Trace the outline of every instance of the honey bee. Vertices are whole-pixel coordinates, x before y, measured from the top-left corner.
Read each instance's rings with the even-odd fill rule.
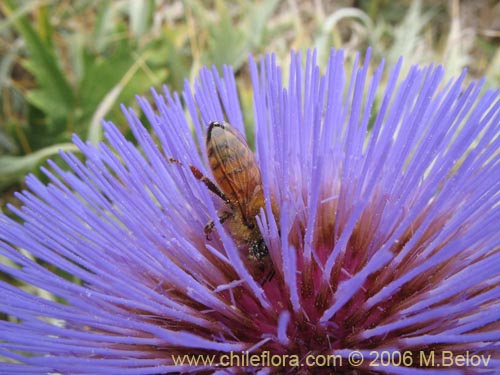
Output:
[[[268,255],[268,250],[264,242],[255,218],[264,204],[264,197],[261,174],[254,154],[250,149],[242,135],[233,127],[226,123],[210,122],[207,133],[206,144],[208,162],[215,180],[225,196],[229,209],[223,212],[219,219],[221,223],[226,222],[230,233],[239,245],[249,246],[249,257],[258,260]],[[206,233],[212,230],[213,223],[209,223],[205,229]]]
[[[208,127],[206,139],[206,146],[208,162],[216,184],[205,176],[196,167],[189,165],[194,176],[205,184],[209,190],[218,196],[225,202],[227,207],[219,213],[219,223],[224,223],[238,247],[248,248],[249,257],[254,260],[260,261],[270,253],[263,239],[257,224],[256,217],[264,204],[264,195],[261,174],[255,156],[241,134],[233,127],[227,123],[211,122]],[[206,225],[204,231],[208,239],[215,226],[213,221]],[[177,160],[171,158],[170,161],[180,164]]]

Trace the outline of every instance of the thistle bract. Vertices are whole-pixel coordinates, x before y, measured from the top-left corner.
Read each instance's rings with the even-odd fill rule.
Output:
[[[26,178],[28,190],[18,195],[22,208],[9,207],[19,220],[0,216],[0,255],[5,258],[0,269],[6,275],[0,283],[1,307],[5,319],[0,322],[0,355],[7,361],[0,366],[1,374],[161,374],[173,372],[214,373],[431,373],[493,373],[500,368],[500,136],[500,91],[483,90],[481,81],[465,85],[465,74],[445,83],[443,67],[412,67],[405,77],[400,74],[402,62],[389,70],[384,91],[378,88],[383,76],[383,65],[370,73],[367,56],[347,74],[342,51],[332,51],[324,74],[317,67],[315,53],[292,54],[288,77],[284,78],[272,55],[259,62],[250,61],[254,106],[255,152],[262,179],[265,201],[256,220],[270,255],[265,259],[275,274],[263,282],[261,269],[218,218],[227,205],[191,172],[190,165],[210,179],[205,141],[208,123],[224,120],[246,135],[233,72],[228,66],[220,76],[215,69],[203,69],[193,87],[187,84],[181,97],[165,88],[163,94],[153,91],[154,105],[142,98],[138,99],[148,123],[148,130],[130,108],[123,109],[136,142],[129,142],[112,123],[104,123],[106,141],[96,147],[73,138],[84,158],[62,152],[67,168],[51,163],[43,171],[51,182],[45,185],[31,175]],[[208,237],[203,228],[213,219],[215,227]]]

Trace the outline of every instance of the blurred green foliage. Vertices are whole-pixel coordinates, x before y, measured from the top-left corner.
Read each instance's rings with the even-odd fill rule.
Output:
[[[290,49],[318,48],[320,63],[326,61],[330,47],[346,49],[348,55],[372,45],[375,61],[385,58],[390,65],[404,54],[407,68],[411,63],[444,63],[450,75],[455,75],[467,65],[473,76],[487,75],[490,86],[498,86],[500,75],[499,31],[494,29],[495,13],[451,1],[345,1],[341,2],[315,1],[261,1],[239,0],[234,2],[191,0],[176,1],[148,0],[95,1],[89,0],[62,1],[50,0],[4,0],[0,5],[0,207],[11,198],[11,192],[22,188],[23,175],[30,172],[37,173],[37,167],[50,157],[57,161],[57,149],[76,150],[70,141],[73,133],[93,143],[101,141],[100,121],[105,118],[119,125],[124,123],[118,103],[134,106],[134,94],[148,95],[149,88],[166,84],[173,90],[181,91],[185,79],[192,80],[201,66],[230,64],[239,75],[240,95],[247,119],[251,117],[251,89],[244,65],[250,52],[257,58],[267,52],[274,52],[279,60],[286,60]]]

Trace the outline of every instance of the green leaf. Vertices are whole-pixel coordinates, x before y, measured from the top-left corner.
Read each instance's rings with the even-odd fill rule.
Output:
[[[228,11],[227,7],[223,1],[217,1],[217,13],[219,17],[219,21],[212,23],[209,27],[209,35],[210,33],[207,55],[208,61],[203,61],[207,65],[215,65],[219,67],[225,64],[230,65],[236,70],[241,66],[246,59],[251,49],[249,37],[238,27],[234,23]]]
[[[151,41],[147,46],[148,52],[147,65],[157,73],[160,69],[160,79],[165,79],[164,69],[168,69],[168,82],[162,81],[158,81],[168,85],[170,89],[180,91],[183,89],[184,81],[190,74],[193,63],[189,51],[186,47],[187,40],[184,36],[188,33],[182,25],[174,28],[165,27],[159,38]]]
[[[246,28],[248,37],[253,47],[261,47],[263,43],[265,31],[266,31],[267,23],[279,4],[279,0],[271,0],[269,1],[264,1],[260,3],[256,3],[252,1],[248,3],[246,20]]]
[[[85,59],[87,64],[84,69],[84,75],[82,79],[78,95],[80,99],[80,103],[83,113],[83,117],[88,119],[90,114],[94,111],[101,101],[107,94],[122,78],[134,63],[134,60],[128,51],[124,49],[114,50],[110,55],[104,57],[93,56],[89,59]]]
[[[58,61],[51,46],[45,43],[42,37],[35,30],[32,26],[28,18],[23,15],[14,20],[14,27],[23,38],[27,48],[31,56],[31,61],[26,67],[33,73],[39,85],[40,92],[34,95],[34,105],[48,105],[48,107],[40,107],[48,117],[59,118],[66,116],[74,109],[74,97],[71,86],[66,79],[59,66]],[[4,0],[4,6],[9,14],[15,10],[11,0]],[[55,106],[52,103],[49,105],[48,101],[58,103],[60,108],[54,112],[47,111]],[[50,100],[43,100],[39,97],[47,95],[53,96]],[[45,33],[50,35],[50,30]]]
[[[129,0],[129,10],[128,14],[130,22],[130,28],[134,36],[140,37],[146,34],[150,29],[154,11],[155,7],[154,0]]]
[[[74,152],[79,150],[74,144],[68,143],[63,143],[50,146],[27,155],[23,156],[0,156],[0,190],[5,188],[20,180],[24,176],[31,171],[38,165],[46,160],[50,156],[56,154],[61,150]]]
[[[54,96],[52,91],[48,90],[39,89],[35,89],[28,92],[26,96],[27,101],[39,109],[49,117],[53,118],[60,119],[67,116],[69,108],[64,107],[58,99]],[[50,128],[50,121],[48,124]]]
[[[3,128],[0,128],[0,154],[2,154],[6,152],[10,152],[11,153],[15,151],[16,147],[11,137],[5,132]]]
[[[328,59],[330,52],[330,48],[334,47],[338,47],[339,42],[335,43],[332,43],[332,39],[336,34],[336,27],[342,20],[349,19],[356,19],[360,21],[367,30],[367,34],[369,35],[373,29],[373,25],[371,20],[366,13],[356,8],[341,8],[329,15],[322,23],[317,35],[315,38],[314,47],[316,48],[318,55],[318,61],[325,65]]]
[[[158,84],[166,78],[166,71],[165,67],[153,70],[149,69],[140,69],[145,67],[150,51],[146,50],[140,55],[131,56],[128,50],[118,51],[104,60],[96,62],[88,67],[82,82],[80,94],[82,111],[83,115],[79,120],[82,128],[91,125],[86,135],[88,140],[95,143],[101,140],[101,121],[119,102],[126,103],[136,95],[145,92],[153,85]]]
[[[407,60],[421,63],[426,61],[422,55],[423,51],[417,47],[421,44],[423,28],[428,24],[435,15],[436,11],[432,9],[423,13],[422,10],[422,0],[414,0],[411,4],[403,20],[394,31],[394,41],[390,49],[386,53],[386,59],[389,64],[395,64],[402,55]]]
[[[119,16],[120,7],[119,2],[111,2],[101,2],[99,7],[96,10],[97,13],[95,17],[94,26],[90,38],[96,51],[98,51],[101,55],[105,55],[109,51],[110,45],[116,42],[117,29],[120,27],[120,14]]]

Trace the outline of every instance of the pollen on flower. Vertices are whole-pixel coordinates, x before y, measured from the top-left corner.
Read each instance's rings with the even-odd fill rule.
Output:
[[[11,318],[0,322],[0,353],[13,362],[5,365],[5,373],[138,374],[244,372],[321,374],[338,373],[485,372],[500,369],[500,208],[498,198],[500,107],[499,90],[485,90],[480,81],[465,85],[465,74],[445,84],[443,67],[413,67],[403,78],[401,61],[388,72],[386,88],[378,87],[384,74],[383,64],[370,75],[368,52],[362,65],[357,57],[350,76],[346,72],[343,51],[332,51],[324,74],[318,67],[314,50],[304,57],[292,52],[289,77],[285,80],[273,56],[267,56],[258,64],[250,59],[254,103],[255,149],[248,147],[233,72],[203,69],[193,87],[187,84],[180,100],[179,94],[153,92],[154,106],[142,97],[137,99],[152,130],[148,132],[132,109],[123,108],[136,142],[129,142],[112,123],[105,123],[106,142],[96,147],[74,138],[84,158],[62,152],[66,170],[52,162],[43,171],[50,181],[46,186],[32,176],[27,177],[28,191],[19,194],[23,208],[11,208],[19,222],[0,215],[0,255],[9,260],[0,271],[31,287],[24,289],[0,280],[1,312]],[[405,362],[374,366],[374,358],[382,353],[400,353]],[[352,353],[360,353],[367,360],[354,365],[350,360]],[[472,352],[476,357],[464,368],[460,361]],[[319,362],[327,358],[335,359],[334,363]],[[449,352],[458,360],[449,362]]]

